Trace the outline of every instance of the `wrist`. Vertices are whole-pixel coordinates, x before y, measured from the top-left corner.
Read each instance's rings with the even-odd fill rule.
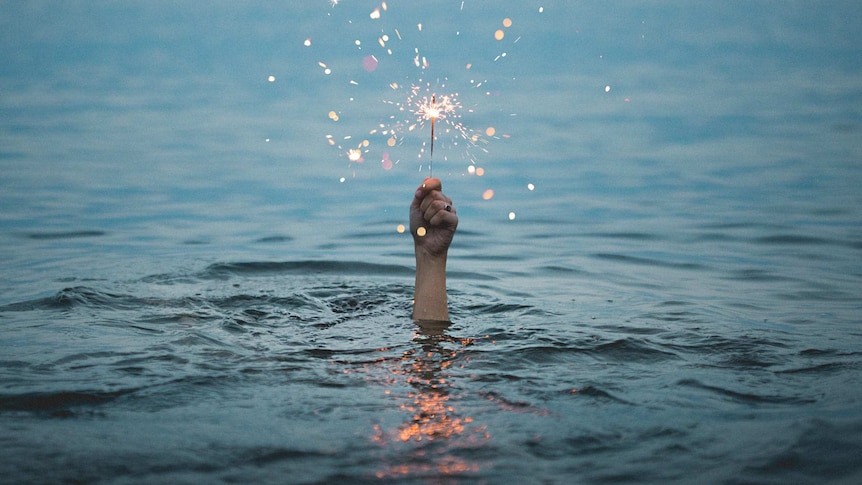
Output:
[[[433,254],[417,245],[416,250],[416,277],[414,295],[414,307],[413,316],[414,320],[425,320],[448,321],[448,305],[446,291],[446,265],[447,255],[445,251],[439,254]]]
[[[433,252],[420,245],[415,245],[415,255],[417,267],[420,265],[431,267],[437,266],[441,266],[445,269],[447,258],[447,250],[440,252]]]

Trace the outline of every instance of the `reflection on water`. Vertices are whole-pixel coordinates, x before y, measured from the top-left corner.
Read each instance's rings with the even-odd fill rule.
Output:
[[[392,478],[430,474],[438,476],[449,476],[478,472],[482,464],[463,456],[467,450],[481,448],[491,437],[485,426],[475,423],[472,417],[463,415],[457,408],[458,394],[449,370],[454,366],[463,366],[466,361],[461,354],[461,349],[472,344],[472,339],[458,339],[447,334],[450,322],[417,322],[413,342],[418,345],[406,351],[400,358],[386,363],[391,377],[386,394],[392,396],[399,409],[409,416],[395,429],[386,429],[379,424],[374,426],[373,441],[383,447],[392,448],[386,457],[399,457],[399,463],[385,463],[377,473],[377,478]],[[391,388],[397,388],[406,383],[405,392],[392,394]]]

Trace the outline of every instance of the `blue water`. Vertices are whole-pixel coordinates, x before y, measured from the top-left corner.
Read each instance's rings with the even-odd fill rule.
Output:
[[[319,2],[5,2],[0,21],[0,478],[13,483],[856,483],[862,476],[862,109],[862,17],[856,2],[722,2],[390,1],[378,21],[369,16],[380,1]],[[409,234],[398,233],[414,190],[428,172],[427,127],[408,132],[391,148],[379,132],[404,100],[404,86],[419,82],[460,93],[464,124],[486,135],[476,147],[440,138],[432,169],[457,207],[461,223],[448,259],[452,325],[420,326],[410,320],[414,262]],[[344,151],[369,139],[364,163],[350,163]],[[380,61],[373,73],[361,69],[368,54]],[[416,50],[429,61],[426,69],[413,65]],[[384,150],[396,164],[388,171],[380,164]]]

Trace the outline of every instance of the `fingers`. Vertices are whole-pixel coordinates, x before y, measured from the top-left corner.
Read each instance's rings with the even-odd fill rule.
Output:
[[[419,208],[421,212],[425,215],[426,220],[430,220],[434,213],[441,210],[445,211],[447,206],[450,212],[453,210],[452,205],[452,200],[440,191],[432,191],[425,196],[421,202]]]
[[[436,178],[426,178],[423,183],[420,187],[420,189],[427,193],[427,192],[435,190],[442,191],[442,184],[440,180]]]
[[[419,208],[424,213],[433,208],[438,210],[443,209],[448,205],[451,206],[452,200],[440,192],[434,192],[427,194],[421,202]]]
[[[454,207],[451,212],[443,210],[438,211],[432,215],[432,218],[428,219],[431,226],[449,226],[456,227],[458,222],[457,216],[454,212]]]
[[[453,225],[457,225],[458,220],[455,209],[452,205],[452,200],[441,192],[442,185],[439,179],[432,178],[428,178],[417,189],[414,199],[411,204],[412,208],[422,215],[423,219],[433,226],[442,224]]]
[[[426,178],[420,186],[416,190],[414,199],[422,200],[426,195],[433,191],[442,191],[442,185],[439,179],[430,178]]]
[[[424,209],[420,209],[420,205],[429,193],[435,190],[439,192],[442,188],[441,182],[437,179],[427,178],[417,189],[415,192],[413,201],[411,203],[411,210],[422,210],[424,213]]]
[[[435,226],[443,224],[453,225],[457,224],[457,217],[455,209],[451,204],[452,200],[439,193],[430,194],[422,201],[422,216],[431,226]]]

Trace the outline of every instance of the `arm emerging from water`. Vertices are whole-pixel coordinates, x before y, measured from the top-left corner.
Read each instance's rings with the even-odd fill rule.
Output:
[[[410,231],[413,236],[416,261],[416,273],[413,316],[414,320],[427,320],[448,321],[448,303],[446,291],[446,272],[447,254],[458,224],[458,218],[451,199],[443,194],[440,179],[428,178],[416,191],[410,207]]]

